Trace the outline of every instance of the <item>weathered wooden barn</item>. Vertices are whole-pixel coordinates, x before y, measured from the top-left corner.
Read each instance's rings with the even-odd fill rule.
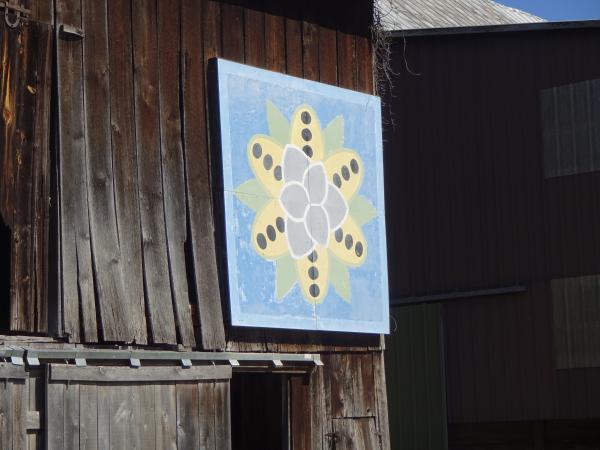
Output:
[[[598,368],[600,312],[598,277],[600,269],[600,227],[598,158],[600,150],[600,22],[578,22],[415,30],[392,33],[393,87],[389,95],[386,162],[387,194],[389,255],[403,255],[390,261],[391,314],[396,323],[387,343],[386,358],[392,449],[600,449],[600,373]]]
[[[209,61],[215,56],[367,93],[374,92],[371,35],[372,1],[295,2],[234,0],[8,0],[0,5],[1,92],[2,110],[0,133],[0,362],[0,449],[327,449],[389,449],[382,338],[378,335],[239,328],[230,326],[228,306],[223,294],[222,214],[212,183],[211,155],[216,151],[215,116]]]

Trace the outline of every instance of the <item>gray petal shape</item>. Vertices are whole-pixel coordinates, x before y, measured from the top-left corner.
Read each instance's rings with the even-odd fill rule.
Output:
[[[290,253],[294,259],[299,259],[308,255],[314,248],[314,243],[307,231],[304,221],[297,222],[287,218],[285,227]]]
[[[337,187],[329,183],[327,194],[327,196],[323,205],[328,215],[331,229],[334,230],[338,228],[346,219],[348,212],[348,206],[343,196]]]
[[[315,163],[308,168],[304,177],[304,186],[308,193],[310,204],[323,204],[327,194],[328,185],[325,168],[323,163]]]
[[[330,232],[329,220],[326,211],[322,206],[316,205],[309,206],[306,216],[306,221],[310,235],[315,242],[323,246],[327,245]]]
[[[310,160],[303,151],[296,147],[289,144],[285,146],[283,155],[282,172],[284,182],[302,182],[304,174],[310,164]]]
[[[295,182],[287,184],[282,188],[279,199],[281,206],[287,215],[287,216],[297,220],[303,219],[309,202],[308,194],[302,184]]]

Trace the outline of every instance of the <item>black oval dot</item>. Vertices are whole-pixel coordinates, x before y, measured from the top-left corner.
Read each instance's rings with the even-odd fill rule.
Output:
[[[271,156],[272,155],[266,154],[263,160],[264,169],[269,170],[272,168],[273,164],[273,160]]]
[[[338,243],[342,241],[343,237],[343,232],[342,228],[338,228],[335,232],[335,238]]]
[[[352,159],[350,163],[350,167],[353,173],[357,174],[359,170],[359,168],[358,163],[356,159]]]
[[[260,248],[264,250],[265,248],[266,250],[267,242],[265,237],[263,233],[259,233],[257,236],[257,243],[259,247]]]
[[[279,232],[282,233],[285,231],[285,223],[282,217],[277,217],[276,222],[276,226]]]
[[[313,263],[317,261],[318,257],[316,250],[313,250],[308,256],[308,260]]]
[[[333,182],[336,187],[341,188],[341,186],[342,182],[340,177],[337,173],[333,175]]]
[[[320,290],[317,284],[312,284],[309,288],[310,295],[315,298],[319,296]]]
[[[352,247],[353,243],[353,239],[351,235],[349,234],[347,234],[345,238],[345,245],[348,250]]]
[[[350,176],[350,172],[347,166],[343,166],[341,170],[342,177],[347,181],[349,180]]]
[[[318,270],[316,267],[312,266],[308,269],[308,275],[310,279],[315,280],[318,278],[319,274]]]
[[[282,178],[282,169],[280,165],[277,165],[274,170],[274,176],[277,181],[280,181]]]
[[[355,252],[357,256],[357,257],[361,257],[363,253],[363,246],[361,242],[357,242],[355,246]]]
[[[309,158],[313,156],[313,151],[311,146],[310,145],[306,145],[302,147],[304,152]]]
[[[302,123],[306,124],[310,124],[311,122],[311,116],[309,112],[307,111],[303,111],[301,114],[301,119]]]
[[[254,157],[258,159],[259,158],[261,157],[262,153],[262,148],[260,144],[259,143],[255,143],[253,146],[252,151]]]
[[[308,142],[309,141],[312,139],[312,135],[311,131],[307,128],[304,128],[301,133],[303,139]]]
[[[272,225],[268,225],[266,229],[266,231],[268,238],[272,241],[274,241],[276,237],[276,233],[275,229]]]

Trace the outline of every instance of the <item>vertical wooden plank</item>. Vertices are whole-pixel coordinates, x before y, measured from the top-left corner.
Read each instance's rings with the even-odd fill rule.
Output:
[[[198,385],[198,406],[199,440],[199,448],[210,450],[219,450],[216,446],[216,440],[215,419],[216,415],[215,406],[215,383],[211,381],[209,382],[200,382]]]
[[[376,405],[376,422],[377,428],[380,438],[381,450],[391,450],[389,423],[388,416],[387,392],[386,385],[384,354],[382,351],[378,353],[373,355],[373,365],[374,385]],[[396,381],[392,379],[391,382],[393,383]]]
[[[32,372],[30,372],[30,377],[26,380],[27,398],[27,411],[38,411],[40,414],[40,428],[43,429],[44,417],[44,408],[42,398],[42,389],[43,383],[40,383],[40,380],[38,376]],[[27,448],[30,450],[35,450],[42,445],[42,435],[41,430],[27,430]]]
[[[172,450],[177,450],[177,431],[176,422],[177,418],[176,397],[176,389],[174,384],[155,384],[155,418],[156,430],[155,437],[157,449]]]
[[[221,29],[222,53],[225,58],[238,62],[244,62],[244,9],[240,6],[241,0],[234,0],[230,2],[221,4]]]
[[[132,387],[127,384],[112,384],[109,389],[110,405],[109,429],[110,435],[110,449],[130,448],[132,442],[132,434],[140,432],[133,429],[133,412]]]
[[[338,30],[337,35],[337,62],[338,80],[339,86],[350,89],[354,89],[356,84],[356,66],[355,43],[355,37],[352,35]]]
[[[320,405],[313,409],[313,431],[319,426],[322,430],[319,437],[318,433],[313,439],[317,439],[321,442],[316,442],[316,448],[321,448],[325,450],[331,447],[333,435],[332,412],[332,404],[331,375],[330,370],[321,368],[320,371],[315,372],[315,382],[312,386],[312,401],[314,405]],[[322,356],[325,367],[331,367],[332,359],[331,354]]]
[[[0,179],[0,215],[7,226],[12,227],[13,214],[14,176],[14,159],[13,145],[16,126],[16,94],[18,87],[18,65],[22,58],[16,58],[17,40],[19,34],[3,24],[2,29],[2,61],[3,69],[1,75],[1,88],[3,112],[1,119],[3,124],[0,129],[2,146],[0,146],[0,168],[2,172]]]
[[[161,172],[159,102],[158,56],[156,27],[157,19],[156,3],[151,1],[135,0],[133,4],[132,17],[136,131],[136,140],[143,254],[145,292],[153,343],[176,343],[176,334],[170,285],[165,228],[164,200],[161,179]]]
[[[337,50],[337,41],[336,30],[322,26],[318,26],[318,32],[319,78],[320,82],[337,85],[338,81]],[[333,14],[330,8],[328,13]]]
[[[369,93],[374,93],[373,66],[373,56],[371,43],[368,37],[356,37],[356,52],[357,74],[357,82],[356,89],[362,92]]]
[[[230,381],[217,381],[215,385],[215,448],[221,450],[231,450],[231,432],[230,389]]]
[[[79,450],[80,424],[79,420],[80,416],[80,400],[79,396],[80,390],[80,385],[76,383],[66,385],[64,392],[64,429],[64,450]]]
[[[247,64],[262,68],[265,66],[266,59],[265,38],[265,13],[252,9],[247,6],[244,10],[244,31],[245,61]]]
[[[176,385],[177,408],[177,443],[179,449],[194,449],[201,448],[200,443],[199,403],[199,388],[197,383],[180,383]]]
[[[28,407],[28,388],[26,385],[26,380],[12,380],[9,384],[11,388],[11,411],[9,417],[11,421],[12,446],[11,447],[12,450],[27,450],[27,441],[26,418]]]
[[[12,430],[11,415],[12,411],[11,390],[11,383],[6,379],[0,381],[0,448],[7,449],[12,446]]]
[[[31,17],[35,18],[39,22],[45,24],[52,25],[54,17],[54,5],[52,0],[35,0],[30,3],[31,13]]]
[[[156,440],[155,438],[156,432],[155,413],[155,386],[152,384],[142,384],[137,387],[139,400],[135,410],[136,418],[135,416],[134,428],[138,430],[140,435],[139,444],[140,450],[152,450],[156,449]]]
[[[176,0],[158,2],[158,57],[159,79],[160,131],[160,143],[162,166],[163,200],[166,228],[167,250],[175,315],[181,343],[190,348],[195,342],[189,298],[184,246],[187,238],[186,214],[185,179],[181,138],[182,130],[179,110],[182,93],[179,86],[181,72],[180,61],[180,2]]]
[[[80,390],[79,405],[80,427],[80,437],[79,450],[93,450],[98,449],[99,422],[98,413],[98,385],[89,383],[81,383],[79,389]]]
[[[46,411],[54,413],[46,414],[45,428],[46,432],[47,450],[65,450],[64,426],[65,422],[65,410],[64,397],[65,385],[61,383],[46,383]],[[46,378],[48,381],[48,371]]]
[[[195,287],[190,291],[195,291],[198,304],[201,342],[202,348],[212,350],[225,348],[225,336],[217,266],[209,165],[208,133],[206,128],[207,118],[204,86],[205,82],[203,40],[205,26],[210,19],[203,15],[201,5],[192,0],[182,0],[182,30],[181,34],[182,40],[183,117],[184,145],[188,206],[188,226],[190,230],[188,238],[191,242]],[[207,5],[203,13],[208,14],[213,12]],[[217,6],[211,2],[213,10]]]
[[[300,5],[296,2],[287,2],[285,11],[286,15],[285,24],[285,45],[286,69],[288,74],[299,77],[303,77],[303,39],[302,32],[303,28],[300,16]]]
[[[271,0],[268,4],[268,12],[265,13],[264,25],[265,47],[265,66],[267,69],[283,73],[286,71],[286,55],[285,20],[283,16],[283,5],[278,0]]]
[[[97,405],[97,417],[98,423],[97,427],[98,433],[98,450],[111,450],[110,441],[111,403],[110,393],[112,388],[113,387],[105,384],[98,384],[97,388],[98,392]]]
[[[61,200],[61,248],[62,264],[61,268],[62,280],[64,331],[72,341],[79,341],[82,337],[85,341],[92,342],[97,340],[96,316],[91,255],[87,193],[85,136],[83,110],[82,69],[82,40],[69,40],[63,36],[58,36],[57,45],[58,90],[61,94],[58,100],[60,154],[59,155],[59,187]],[[57,23],[82,28],[80,0],[58,0],[56,4]],[[81,328],[84,336],[79,337]],[[81,316],[83,323],[78,322]]]
[[[52,76],[52,27],[40,25],[38,41],[36,92],[36,114],[34,138],[33,187],[34,196],[33,219],[33,255],[34,298],[36,314],[36,332],[47,333],[48,321],[48,265],[49,255],[48,251],[50,178],[50,162],[49,147],[51,80]],[[38,2],[38,15],[52,21],[53,6],[51,2]]]
[[[83,25],[87,34],[83,42],[83,66],[85,137],[85,143],[87,158],[87,185],[92,253],[97,301],[99,306],[103,339],[109,341],[133,341],[135,336],[130,327],[134,318],[129,310],[121,268],[123,264],[119,247],[118,225],[116,215],[113,170],[113,158],[111,153],[108,32],[107,17],[107,3],[104,1],[82,2]]]
[[[144,299],[140,214],[139,205],[137,159],[135,143],[135,129],[134,96],[131,24],[131,2],[124,0],[112,0],[107,2],[108,18],[110,98],[110,120],[116,218],[118,226],[118,239],[121,256],[122,279],[127,281],[127,288],[123,293],[122,302],[128,305],[129,323],[129,333],[133,335],[136,343],[143,344],[147,343],[147,332]]]
[[[303,74],[304,78],[317,81],[319,80],[319,37],[318,26],[310,21],[313,18],[309,16],[303,20],[302,25],[303,63]]]
[[[315,448],[313,442],[317,444],[316,448],[320,448],[323,431],[319,425],[323,425],[317,423],[315,429],[312,428],[312,423],[313,415],[306,412],[315,410],[322,414],[321,408],[320,404],[311,405],[311,387],[308,376],[298,375],[293,375],[289,377],[290,391],[290,424],[292,448],[295,450],[309,450]],[[320,395],[317,399],[323,399]]]
[[[9,67],[16,70],[10,74],[17,82],[16,89],[10,95],[14,98],[16,109],[11,111],[5,109],[4,114],[11,114],[14,121],[14,134],[11,147],[4,150],[11,153],[14,159],[13,166],[12,224],[11,279],[11,329],[17,331],[27,331],[31,332],[35,330],[35,314],[33,298],[33,242],[31,222],[33,217],[32,180],[33,170],[33,140],[35,117],[35,96],[30,87],[36,85],[37,57],[36,50],[39,26],[25,27],[21,25],[9,32],[16,36],[13,58]]]

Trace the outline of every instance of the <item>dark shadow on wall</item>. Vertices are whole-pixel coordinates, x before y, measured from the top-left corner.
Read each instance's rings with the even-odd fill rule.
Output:
[[[11,263],[11,232],[9,227],[4,224],[2,218],[0,218],[0,332],[3,331],[8,330],[10,326],[10,285]]]

